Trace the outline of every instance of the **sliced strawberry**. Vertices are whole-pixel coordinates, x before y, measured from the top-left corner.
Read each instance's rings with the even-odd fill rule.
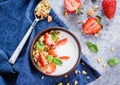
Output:
[[[56,49],[54,48],[52,48],[47,52],[54,57],[56,57],[57,56],[56,51]]]
[[[98,22],[97,18],[88,18],[86,22],[82,25],[83,27],[83,32],[86,34],[93,34],[97,33],[102,29],[102,25],[99,23]]]
[[[55,47],[58,47],[64,45],[69,41],[67,40],[69,39],[65,38],[61,40],[60,40],[56,43]]]
[[[59,59],[63,60],[67,60],[71,57],[67,56],[62,56],[60,57],[59,58]]]
[[[46,73],[49,74],[53,73],[55,71],[56,67],[57,66],[53,63],[52,63],[48,65],[47,66]]]
[[[55,43],[54,42],[52,39],[52,35],[47,33],[44,35],[44,40],[45,44],[47,44],[49,46],[54,46]]]
[[[48,64],[46,59],[45,58],[42,53],[39,53],[39,61],[42,67],[44,67]]]
[[[81,1],[79,0],[64,0],[64,4],[66,9],[67,9],[68,12],[72,13],[76,12],[76,9],[81,7],[82,5]]]

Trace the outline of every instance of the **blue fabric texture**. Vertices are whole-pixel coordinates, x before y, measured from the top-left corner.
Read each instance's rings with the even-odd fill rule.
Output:
[[[87,73],[86,75],[81,74],[83,73],[76,74],[73,72],[70,74],[69,74],[67,78],[63,77],[55,78],[44,75],[36,70],[32,64],[31,64],[29,52],[31,43],[36,34],[42,30],[48,27],[54,26],[58,26],[62,27],[67,28],[67,27],[59,18],[54,12],[51,8],[51,10],[50,14],[53,18],[53,21],[49,23],[48,24],[47,19],[44,20],[39,22],[36,26],[27,42],[24,47],[22,51],[19,56],[19,57],[14,65],[11,65],[8,61],[12,54],[23,37],[27,31],[34,19],[34,9],[37,4],[38,4],[39,0],[0,0],[0,85],[55,85],[61,82],[65,85],[68,81],[71,84],[69,85],[73,85],[75,80],[79,81],[78,82],[78,85],[85,85],[93,81],[99,77],[100,77],[100,73],[97,71],[91,66],[90,66],[89,62],[86,57],[86,56],[81,54],[82,58],[79,64],[76,69],[80,71],[81,73],[84,69]],[[44,76],[44,78],[42,81],[41,77]],[[85,64],[85,66],[81,63],[84,62]],[[89,76],[91,78],[86,78]]]

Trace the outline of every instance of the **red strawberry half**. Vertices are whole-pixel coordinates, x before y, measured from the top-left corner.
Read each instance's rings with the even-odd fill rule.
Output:
[[[83,29],[83,33],[88,34],[93,34],[97,33],[102,29],[102,25],[99,23],[98,22],[97,18],[88,18],[86,22],[82,25]]]

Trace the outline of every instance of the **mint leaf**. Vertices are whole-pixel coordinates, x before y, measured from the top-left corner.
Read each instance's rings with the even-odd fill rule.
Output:
[[[98,53],[98,49],[97,45],[93,44],[93,43],[89,41],[86,43],[90,51],[97,53]]]
[[[61,66],[63,63],[60,59],[56,58],[52,57],[54,56],[49,55],[47,56],[48,62],[52,62],[56,64],[57,65]]]
[[[54,31],[52,35],[52,38],[55,43],[57,40],[57,33]]]
[[[53,56],[49,55],[47,56],[48,62],[52,62],[53,60]]]
[[[114,66],[118,64],[119,62],[120,61],[116,58],[112,58],[108,60],[107,63],[109,66]]]
[[[61,66],[63,63],[60,59],[56,58],[53,59],[53,63],[55,63],[57,65]]]
[[[44,50],[45,46],[42,42],[38,42],[37,40],[36,45],[39,50]]]

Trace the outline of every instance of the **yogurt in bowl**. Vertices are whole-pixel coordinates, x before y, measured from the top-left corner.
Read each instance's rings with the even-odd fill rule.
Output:
[[[58,27],[50,27],[52,28],[47,28],[44,30],[38,33],[38,34],[33,41],[31,47],[30,54],[31,60],[33,64],[38,70],[44,74],[51,76],[57,77],[58,76],[63,76],[68,74],[74,70],[78,64],[80,60],[80,56],[81,50],[80,44],[76,37],[69,31],[64,28]]]

